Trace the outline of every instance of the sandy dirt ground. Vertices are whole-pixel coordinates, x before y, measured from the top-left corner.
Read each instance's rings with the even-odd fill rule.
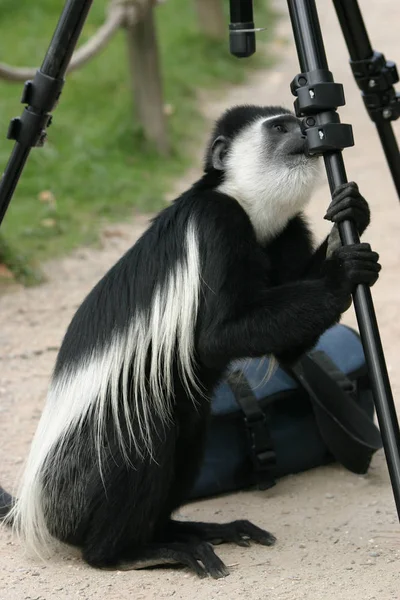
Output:
[[[52,562],[43,565],[25,557],[22,549],[5,528],[0,529],[0,600],[61,600],[72,598],[119,600],[125,599],[146,600],[172,597],[176,599],[321,600],[398,600],[400,596],[399,560],[400,556],[399,528],[383,451],[375,457],[368,476],[356,476],[335,465],[284,479],[274,488],[265,492],[247,492],[196,503],[182,509],[181,514],[187,518],[222,521],[245,517],[274,532],[279,541],[274,548],[219,546],[218,553],[231,569],[230,577],[220,580],[200,580],[183,569],[135,572],[103,572],[90,569],[76,556],[59,556]],[[18,289],[0,297],[0,473],[2,485],[11,489],[26,456],[44,401],[46,389],[58,346],[75,309],[97,280],[133,242],[146,225],[148,219],[140,217],[122,225],[105,229],[102,250],[81,249],[66,259],[46,266],[49,282],[38,289]],[[344,152],[349,179],[358,181],[372,208],[372,223],[365,238],[379,251],[384,269],[373,293],[394,394],[399,401],[400,371],[398,364],[400,325],[400,213],[397,199],[374,126],[368,119],[348,65],[348,54],[331,4],[320,0],[318,4],[331,69],[337,81],[345,84],[347,104],[340,112],[342,121],[353,123],[356,147]],[[281,57],[273,69],[253,76],[248,86],[233,89],[218,99],[201,98],[205,113],[211,120],[225,107],[241,102],[293,104],[288,85],[299,69],[283,0],[277,0],[277,8],[284,11],[274,49]],[[374,47],[385,52],[386,57],[400,62],[399,28],[400,6],[396,0],[361,2]],[[329,225],[322,219],[329,200],[328,189],[324,179],[309,211],[319,237],[325,235]],[[177,189],[185,188],[199,172],[197,166],[177,184]],[[343,321],[355,325],[353,309],[349,310]],[[400,134],[400,121],[395,130]]]

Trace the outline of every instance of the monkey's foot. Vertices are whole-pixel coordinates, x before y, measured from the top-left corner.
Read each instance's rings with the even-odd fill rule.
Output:
[[[233,543],[245,547],[250,546],[250,541],[267,546],[273,545],[276,541],[275,536],[269,532],[262,529],[247,520],[238,520],[223,524],[213,523],[193,522],[175,521],[171,520],[167,526],[167,535],[171,535],[177,540],[188,540],[195,538],[210,542],[213,544],[228,543]]]
[[[229,575],[229,571],[227,567],[215,553],[211,544],[197,540],[192,542],[185,542],[153,543],[145,545],[137,554],[137,560],[136,558],[118,563],[117,569],[122,570],[136,570],[165,565],[180,564],[187,566],[202,579],[208,575],[216,579]]]

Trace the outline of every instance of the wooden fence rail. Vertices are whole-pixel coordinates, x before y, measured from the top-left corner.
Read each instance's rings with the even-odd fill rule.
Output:
[[[70,72],[82,66],[104,49],[117,31],[121,28],[126,29],[130,75],[132,83],[135,117],[142,127],[146,138],[152,143],[160,154],[166,156],[169,151],[169,145],[163,99],[163,89],[154,14],[155,5],[167,0],[110,0],[105,22],[87,42],[74,52],[67,71]],[[214,38],[224,37],[226,30],[222,0],[194,0],[200,27],[205,35]],[[23,82],[35,76],[36,68],[15,67],[0,63],[0,79],[11,82]]]

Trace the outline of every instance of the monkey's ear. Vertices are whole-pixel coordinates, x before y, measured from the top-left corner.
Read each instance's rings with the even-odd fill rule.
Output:
[[[212,165],[214,169],[219,170],[224,170],[225,167],[224,162],[228,147],[228,139],[221,135],[217,137],[213,143],[211,150],[212,160]]]

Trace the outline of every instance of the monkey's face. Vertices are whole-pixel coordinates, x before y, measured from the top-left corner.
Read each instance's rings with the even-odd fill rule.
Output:
[[[228,175],[232,170],[239,171],[245,168],[252,172],[255,177],[260,177],[262,172],[268,167],[272,167],[280,172],[286,168],[291,169],[298,167],[303,169],[309,167],[313,171],[318,157],[308,154],[306,136],[302,133],[300,120],[290,112],[266,117],[260,116],[247,123],[242,123],[237,132],[229,137],[222,135],[216,137],[212,145],[212,158],[214,168],[221,170]],[[249,157],[251,157],[251,167],[249,163]]]
[[[302,210],[309,199],[320,174],[318,157],[309,155],[307,151],[306,139],[301,130],[300,121],[294,114],[281,107],[236,107],[226,113],[217,125],[208,154],[206,169],[212,168],[220,171],[222,182],[218,189],[236,198],[248,213],[263,215],[263,219],[283,223]]]
[[[262,129],[261,136],[265,138],[265,153],[267,158],[278,164],[283,163],[293,168],[297,165],[301,165],[305,166],[310,162],[315,163],[316,157],[308,154],[306,137],[302,132],[299,119],[293,115],[285,114],[265,119],[261,124]]]

